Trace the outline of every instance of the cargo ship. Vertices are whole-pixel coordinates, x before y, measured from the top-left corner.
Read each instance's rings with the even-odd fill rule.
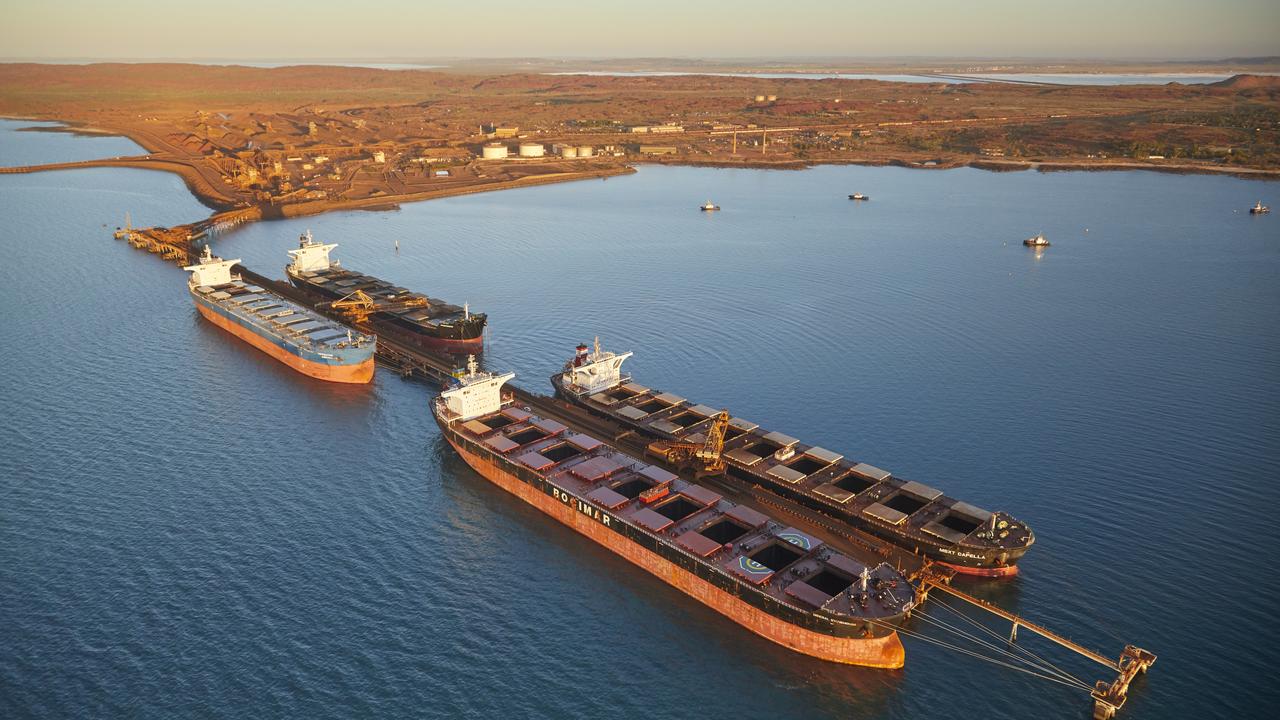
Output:
[[[495,374],[478,370],[472,357],[465,373],[458,373],[433,403],[433,413],[447,441],[472,468],[494,484],[756,634],[795,651],[829,661],[878,668],[900,668],[905,654],[895,626],[916,603],[915,590],[899,572],[884,562],[871,567],[834,550],[819,539],[746,506],[734,504],[704,486],[685,481],[660,467],[636,460],[601,440],[573,431],[553,418],[542,417],[518,406],[502,389],[515,373]]]
[[[989,511],[946,496],[940,491],[920,483],[902,479],[880,468],[760,427],[742,418],[731,417],[723,446],[727,480],[757,486],[839,520],[965,574],[992,577],[1015,575],[1018,562],[1035,540],[1031,529],[1006,513]],[[574,357],[551,381],[558,395],[598,415],[616,421],[645,437],[661,441],[699,442],[719,411],[678,396],[641,386],[621,371],[621,365],[632,353],[617,354],[601,350],[597,339],[594,350],[579,344]]]
[[[347,383],[369,383],[373,378],[376,338],[358,333],[261,287],[247,283],[230,271],[240,260],[224,260],[214,256],[206,244],[198,264],[184,267],[190,273],[189,290],[199,312],[209,321],[297,371],[320,380]]]
[[[338,245],[315,242],[309,231],[300,236],[298,249],[288,251],[293,260],[285,269],[294,287],[324,299],[335,301],[350,297],[358,291],[372,298],[374,302],[407,305],[406,300],[418,299],[417,307],[375,312],[370,318],[379,332],[393,331],[400,338],[429,351],[465,354],[481,352],[483,348],[483,333],[487,319],[486,313],[470,313],[468,306],[461,307],[419,294],[385,281],[344,268],[338,261],[330,259],[330,252]]]

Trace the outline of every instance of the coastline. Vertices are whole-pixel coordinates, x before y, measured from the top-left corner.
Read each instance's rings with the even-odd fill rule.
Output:
[[[802,170],[825,165],[855,165],[875,167],[899,167],[923,170],[944,170],[966,167],[993,172],[1148,171],[1178,174],[1228,175],[1251,179],[1280,180],[1280,169],[1235,167],[1229,168],[1187,163],[1154,164],[1137,161],[1107,161],[972,159],[837,158],[769,160],[762,158],[727,160],[685,158],[668,160],[649,158],[631,160],[581,171],[556,172],[401,194],[345,200],[318,200],[280,205],[251,204],[222,192],[215,182],[192,163],[173,156],[154,138],[130,128],[88,127],[75,121],[28,117],[3,116],[10,120],[62,123],[61,127],[16,129],[28,132],[56,132],[84,136],[124,136],[150,154],[26,166],[0,167],[0,175],[98,167],[122,167],[176,173],[199,202],[214,211],[212,215],[166,231],[166,235],[187,227],[194,236],[199,230],[233,217],[235,223],[309,216],[344,210],[396,210],[399,204],[510,189],[632,174],[641,165],[782,170]]]

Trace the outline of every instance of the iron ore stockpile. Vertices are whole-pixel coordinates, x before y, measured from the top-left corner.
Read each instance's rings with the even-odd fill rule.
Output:
[[[447,442],[484,478],[760,636],[797,652],[836,662],[879,668],[903,667],[902,635],[1089,693],[1095,720],[1111,719],[1123,705],[1131,683],[1155,662],[1156,655],[1129,644],[1114,661],[1038,624],[950,586],[955,573],[1008,578],[1017,575],[1017,562],[1035,541],[1031,528],[1006,513],[987,511],[929,487],[714,409],[636,384],[620,368],[631,353],[614,354],[583,345],[552,381],[557,398],[506,385],[516,375],[483,372],[473,358],[483,347],[485,316],[340,267],[309,234],[303,235],[286,270],[289,282],[277,281],[205,253],[192,270],[191,292],[203,314],[249,342],[263,333],[294,337],[302,324],[279,319],[305,316],[309,342],[334,343],[346,354],[372,353],[403,375],[445,384],[431,410]],[[1115,679],[1090,684],[1015,642],[1020,627],[1110,669]],[[1008,639],[942,599],[939,593],[1011,623]],[[464,370],[450,350],[470,354]]]

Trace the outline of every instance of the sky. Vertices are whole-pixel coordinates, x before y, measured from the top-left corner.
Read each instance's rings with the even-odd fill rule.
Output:
[[[882,57],[891,56],[1203,59],[1280,54],[1280,0],[1261,0],[797,0],[472,0],[468,2],[425,0],[65,0],[0,0],[0,57],[34,59],[96,58],[295,59],[477,57]]]

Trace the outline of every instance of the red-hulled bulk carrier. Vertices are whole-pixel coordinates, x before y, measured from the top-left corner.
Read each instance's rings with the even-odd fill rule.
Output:
[[[811,535],[778,522],[752,508],[731,503],[706,487],[685,481],[663,469],[632,458],[596,438],[573,432],[561,422],[515,406],[501,387],[515,376],[477,371],[473,358],[467,371],[437,397],[432,411],[447,440],[473,469],[498,486],[760,636],[801,653],[835,662],[881,668],[901,668],[905,656],[895,626],[915,604],[915,590],[896,569],[882,562],[873,568],[838,552]]]

